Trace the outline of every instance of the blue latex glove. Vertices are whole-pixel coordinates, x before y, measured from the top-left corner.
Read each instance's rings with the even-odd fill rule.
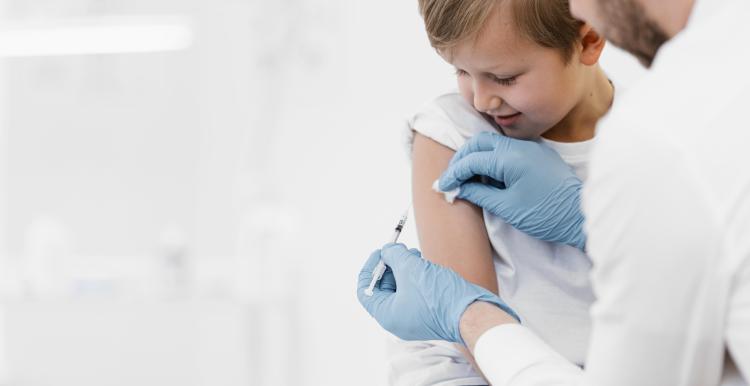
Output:
[[[459,331],[460,319],[467,307],[475,301],[483,301],[495,304],[518,320],[517,315],[494,294],[465,280],[453,271],[423,259],[417,249],[408,250],[403,244],[387,244],[383,249],[374,251],[366,262],[359,275],[357,295],[360,302],[384,329],[404,340],[441,340],[464,344]],[[375,289],[373,296],[369,297],[364,292],[370,284],[373,270],[382,257],[388,268]]]
[[[583,250],[586,242],[586,236],[583,230],[584,217],[580,208],[582,182],[574,173],[571,167],[564,162],[556,151],[541,143],[510,138],[494,133],[482,132],[471,139],[456,153],[440,179],[439,186],[442,191],[450,191],[460,187],[460,192],[457,197],[468,201],[499,217],[517,229],[535,238],[547,241],[567,244]],[[505,189],[471,180],[476,176],[485,176],[503,183]]]

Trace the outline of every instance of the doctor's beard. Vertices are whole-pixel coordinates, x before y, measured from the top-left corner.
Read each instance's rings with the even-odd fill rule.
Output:
[[[669,38],[661,27],[647,16],[645,9],[635,0],[606,0],[599,2],[601,15],[607,26],[603,32],[604,36],[614,44],[634,55],[646,67],[651,67],[658,50]]]

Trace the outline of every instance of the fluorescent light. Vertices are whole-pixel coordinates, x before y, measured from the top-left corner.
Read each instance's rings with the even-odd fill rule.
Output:
[[[192,44],[193,36],[190,20],[184,17],[155,18],[151,17],[102,17],[93,19],[23,22],[0,22],[0,57],[23,57],[46,56],[104,54],[161,52],[186,49]]]

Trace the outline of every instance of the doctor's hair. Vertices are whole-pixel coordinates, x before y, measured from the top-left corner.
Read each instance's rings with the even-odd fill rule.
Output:
[[[559,50],[566,64],[571,60],[580,38],[580,31],[584,23],[571,15],[568,0],[419,0],[419,11],[424,20],[427,33],[431,45],[440,53],[449,53],[458,44],[468,39],[475,38],[482,29],[493,10],[503,1],[511,1],[512,17],[517,30],[521,35],[541,46]]]

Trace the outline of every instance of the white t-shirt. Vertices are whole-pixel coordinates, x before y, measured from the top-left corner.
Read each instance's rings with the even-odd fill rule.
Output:
[[[590,330],[589,308],[594,298],[589,280],[590,260],[583,252],[570,246],[540,241],[517,230],[497,217],[485,212],[483,217],[491,244],[501,297],[521,317],[522,323],[572,362],[582,364],[585,358]],[[486,384],[457,349],[451,344],[443,342],[405,342],[397,341],[390,350],[390,373],[391,385],[469,385]],[[455,150],[480,131],[496,131],[492,125],[457,93],[450,93],[441,96],[424,106],[409,122],[409,134],[417,132]],[[588,156],[593,140],[579,143],[560,143],[542,140],[557,151],[582,180],[586,178]]]

